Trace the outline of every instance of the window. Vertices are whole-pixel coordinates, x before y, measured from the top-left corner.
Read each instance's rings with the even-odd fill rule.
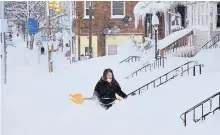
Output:
[[[85,9],[84,13],[85,11],[85,16],[88,17],[89,17],[89,13],[90,13],[89,9],[90,5],[90,2],[92,2],[92,11],[93,13],[94,6],[94,2],[92,1],[86,1],[85,4]]]
[[[108,55],[113,55],[117,54],[117,45],[108,45]]]
[[[123,18],[125,15],[125,1],[112,1],[111,5],[112,7],[111,6],[112,11],[111,14],[112,12],[112,17],[115,18]]]
[[[151,33],[152,27],[151,23],[152,24],[151,22],[153,20],[151,19],[152,15],[150,14],[146,14],[145,23],[145,37],[149,37],[149,34],[151,38],[151,35],[150,35],[152,32]]]
[[[201,18],[201,22],[200,25],[204,25],[204,19],[205,15],[204,17],[205,12],[204,5],[203,2],[200,7],[200,9],[201,15],[200,13],[201,17],[200,20]]]
[[[217,28],[220,28],[220,2],[218,2],[217,5],[217,20],[216,18],[217,22],[216,25],[217,23]]]
[[[90,56],[90,54],[89,47],[85,47],[85,56]],[[93,57],[93,48],[91,48],[92,50],[91,51]]]

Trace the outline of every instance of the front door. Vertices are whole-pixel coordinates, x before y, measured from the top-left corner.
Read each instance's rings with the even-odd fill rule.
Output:
[[[184,29],[186,26],[186,7],[182,5],[178,5],[177,8],[177,12],[180,13],[181,17],[181,25]]]

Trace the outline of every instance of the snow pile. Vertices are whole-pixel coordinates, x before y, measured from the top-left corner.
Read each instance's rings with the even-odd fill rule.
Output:
[[[220,65],[219,59],[220,57],[220,48],[216,48],[218,49],[209,49],[203,50],[196,55],[194,59],[199,61],[199,62],[203,64],[204,63],[206,68],[204,69],[208,69],[208,72],[214,72],[218,71],[219,73]]]
[[[129,40],[124,43],[124,44],[119,47],[118,48],[117,52],[118,51],[117,55],[122,56],[141,56],[146,55],[138,49],[136,44],[134,43],[132,39]]]
[[[218,115],[213,116],[213,123],[210,121],[211,117],[206,120],[210,128],[208,131],[204,123],[190,123],[189,127],[193,126],[194,128],[185,128],[179,116],[185,111],[203,100],[219,91],[220,69],[219,57],[220,53],[219,49],[214,50],[212,49],[200,52],[196,57],[190,59],[178,58],[168,58],[169,61],[164,69],[160,69],[148,74],[143,75],[131,80],[124,80],[124,71],[126,72],[140,66],[140,61],[135,64],[131,64],[125,63],[119,64],[119,62],[130,55],[130,51],[135,53],[137,50],[130,50],[133,44],[130,44],[130,47],[123,46],[125,50],[121,49],[118,55],[102,57],[79,62],[68,66],[64,68],[60,68],[51,74],[47,73],[47,63],[26,65],[20,62],[16,63],[16,60],[22,61],[25,57],[20,54],[28,52],[21,48],[14,48],[14,52],[9,58],[11,70],[8,71],[8,78],[10,78],[7,85],[2,85],[2,134],[7,135],[59,135],[63,134],[68,135],[76,134],[85,135],[91,134],[102,135],[124,134],[129,135],[147,134],[166,135],[196,135],[194,134],[205,135],[210,134],[215,135],[219,135],[219,124]],[[138,88],[141,83],[147,83],[153,78],[159,76],[165,72],[167,72],[175,66],[176,66],[189,60],[198,60],[200,64],[205,64],[204,73],[195,77],[189,76],[185,76],[177,78],[157,88],[151,88],[143,94],[139,96],[134,96],[115,104],[110,110],[105,111],[92,101],[87,101],[82,105],[73,104],[70,100],[69,93],[81,93],[86,97],[91,97],[95,85],[102,75],[104,68],[111,68],[115,71],[115,76],[126,93],[130,93],[134,88]],[[27,54],[31,60],[36,58],[36,54]],[[60,56],[54,59],[57,60]]]

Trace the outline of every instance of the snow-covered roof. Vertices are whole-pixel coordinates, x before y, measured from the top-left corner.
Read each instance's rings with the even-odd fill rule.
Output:
[[[147,13],[152,13],[156,11],[156,12],[160,11],[158,12],[162,12],[166,10],[170,9],[171,5],[171,3],[163,2],[151,1],[143,2],[145,1],[142,1],[138,2],[134,8],[134,11],[133,11],[135,15],[143,15]]]
[[[171,3],[169,2],[161,2],[153,1],[149,1],[143,2],[145,1],[142,1],[138,2],[134,8],[134,11],[133,11],[135,18],[135,28],[137,28],[138,24],[138,20],[141,16],[143,21],[144,20],[144,16],[148,13],[153,14],[151,13],[159,12],[163,12],[171,8]]]

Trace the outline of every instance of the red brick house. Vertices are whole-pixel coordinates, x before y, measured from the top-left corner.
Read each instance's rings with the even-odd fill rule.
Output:
[[[97,36],[97,56],[102,56],[106,55],[106,42],[105,44],[106,35],[103,31],[107,28],[111,29],[115,26],[119,28],[120,30],[121,31],[113,36],[122,35],[143,35],[144,29],[141,25],[139,28],[135,29],[134,23],[134,19],[133,10],[138,1],[92,1],[92,7],[93,13],[92,11],[93,16],[92,23],[92,30],[93,36]],[[82,45],[81,36],[89,36],[89,1],[76,1],[76,18],[74,27],[78,39],[76,44],[78,44],[78,52],[82,52],[82,51],[79,46]],[[128,25],[126,26],[124,22],[124,17],[126,16],[131,17],[131,19]]]

